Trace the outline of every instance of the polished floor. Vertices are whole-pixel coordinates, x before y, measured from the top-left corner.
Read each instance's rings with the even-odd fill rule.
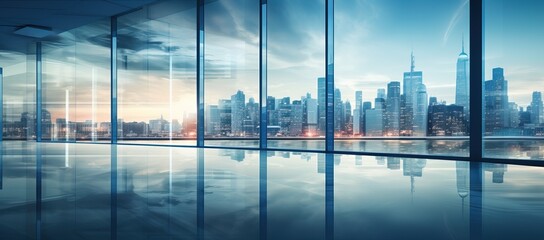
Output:
[[[544,168],[514,165],[403,158],[287,152],[133,146],[90,144],[38,143],[13,141],[2,143],[0,163],[0,239],[274,239],[544,239]]]

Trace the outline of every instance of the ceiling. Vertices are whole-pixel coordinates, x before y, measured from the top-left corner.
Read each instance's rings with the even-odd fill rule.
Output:
[[[40,39],[22,36],[13,33],[17,28],[27,25],[35,25],[49,27],[56,34],[111,16],[132,10],[156,1],[157,0],[0,0],[0,53],[4,52],[13,52],[26,53],[28,49],[29,44]]]

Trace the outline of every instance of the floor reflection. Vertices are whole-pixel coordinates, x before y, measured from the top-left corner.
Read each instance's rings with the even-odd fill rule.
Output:
[[[208,149],[76,144],[5,142],[0,149],[0,236],[4,239],[355,239],[363,238],[384,239],[478,239],[516,238],[522,234],[524,239],[539,239],[544,232],[539,225],[544,219],[544,168],[511,165],[455,161],[274,151],[253,151],[229,149]]]

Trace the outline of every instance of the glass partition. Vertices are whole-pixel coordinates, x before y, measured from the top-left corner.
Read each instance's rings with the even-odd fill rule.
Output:
[[[42,79],[42,114],[43,122],[42,139],[46,141],[106,141],[111,137],[110,126],[110,27],[109,20],[103,20],[98,22],[87,25],[62,33],[43,42],[42,53],[43,66]]]
[[[195,145],[196,131],[196,42],[196,1],[162,1],[145,7],[140,10],[118,18],[118,37],[117,52],[118,82],[118,134],[119,142],[149,144]]]
[[[2,82],[3,114],[2,118],[3,124],[3,139],[10,140],[31,140],[35,138],[35,57],[33,50],[34,45],[30,45],[28,53],[24,53],[8,51],[0,51],[0,68],[2,68]]]

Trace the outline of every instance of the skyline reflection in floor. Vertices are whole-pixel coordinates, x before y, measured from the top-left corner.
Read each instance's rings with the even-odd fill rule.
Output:
[[[441,160],[313,153],[137,146],[18,142],[4,142],[2,148],[0,194],[0,236],[4,239],[363,239],[540,239],[544,232],[540,226],[544,218],[544,168],[514,165]]]

